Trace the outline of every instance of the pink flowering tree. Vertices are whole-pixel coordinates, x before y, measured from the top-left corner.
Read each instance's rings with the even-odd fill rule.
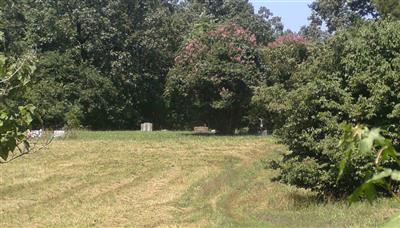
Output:
[[[179,52],[175,59],[175,65],[168,75],[165,94],[168,99],[174,118],[178,121],[189,123],[189,125],[202,124],[206,124],[224,134],[229,134],[233,133],[235,129],[241,127],[243,116],[247,113],[252,95],[252,87],[258,85],[261,80],[260,67],[261,67],[257,44],[256,36],[248,30],[233,23],[228,23],[216,26],[186,43]]]

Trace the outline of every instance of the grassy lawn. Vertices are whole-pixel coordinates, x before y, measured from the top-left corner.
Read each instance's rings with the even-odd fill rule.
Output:
[[[273,138],[250,136],[196,136],[183,132],[155,132],[151,133],[129,132],[79,132],[76,139],[62,140],[55,141],[49,149],[25,156],[11,163],[0,166],[0,227],[89,226],[113,227],[120,226],[205,226],[292,227],[367,227],[380,225],[399,210],[396,205],[388,200],[382,200],[372,205],[361,203],[349,207],[345,202],[319,202],[312,193],[269,181],[276,173],[265,168],[266,161],[276,158],[285,151],[283,147],[274,143]]]

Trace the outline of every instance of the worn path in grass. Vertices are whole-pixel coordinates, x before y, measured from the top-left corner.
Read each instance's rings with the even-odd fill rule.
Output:
[[[9,164],[0,166],[0,227],[65,226],[97,226],[106,227],[129,226],[178,226],[185,227],[192,226],[307,227],[340,227],[344,226],[365,227],[379,225],[398,210],[386,199],[371,206],[363,203],[349,207],[344,203],[320,203],[312,193],[271,182],[270,178],[277,174],[265,168],[266,161],[277,157],[284,152],[284,148],[274,143],[273,138],[250,136],[225,137],[221,136],[195,136],[182,132],[157,132],[151,133],[129,132],[79,132],[76,139],[60,140],[53,143],[48,150],[26,156]]]

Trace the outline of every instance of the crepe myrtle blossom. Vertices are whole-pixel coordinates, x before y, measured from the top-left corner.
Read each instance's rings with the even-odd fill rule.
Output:
[[[237,62],[242,62],[241,57],[242,56],[240,56],[233,57],[233,61],[234,60]]]
[[[220,25],[199,37],[189,41],[184,45],[179,53],[175,58],[175,64],[181,64],[185,65],[192,62],[201,53],[212,53],[219,52],[224,45],[229,46],[224,50],[231,61],[242,64],[254,64],[255,62],[252,58],[248,56],[249,50],[252,46],[257,45],[257,40],[256,35],[252,33],[247,29],[240,26],[234,23],[228,23],[226,24]]]
[[[255,34],[252,34],[249,30],[234,23],[230,23],[222,25],[221,25],[217,27],[218,28],[214,30],[209,32],[209,36],[217,38],[218,37],[233,39],[232,38],[245,40],[255,44],[257,41]]]
[[[183,56],[189,56],[193,55],[197,51],[200,46],[199,42],[197,40],[193,40],[189,42],[188,42],[184,47],[180,54],[176,56],[174,60],[175,64],[179,64],[183,58],[184,59],[186,58]]]
[[[185,50],[188,51],[192,52],[193,51],[195,47],[195,43],[193,41],[191,42],[190,42],[186,45]]]
[[[290,43],[290,42],[294,43],[307,44],[308,42],[306,38],[300,35],[294,34],[288,34],[279,37],[274,41],[268,44],[268,47],[275,47],[281,45],[285,43]]]
[[[252,34],[250,38],[250,40],[252,43],[256,43],[257,41],[256,35],[254,34]]]

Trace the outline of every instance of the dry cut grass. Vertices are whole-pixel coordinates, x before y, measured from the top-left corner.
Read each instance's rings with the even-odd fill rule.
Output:
[[[75,227],[89,226],[106,227],[147,227],[164,226],[179,227],[204,226],[293,227],[363,227],[380,225],[398,210],[389,200],[383,200],[373,205],[362,203],[349,207],[344,202],[330,203],[318,201],[312,193],[272,182],[269,179],[275,175],[274,171],[265,169],[265,162],[278,156],[284,151],[283,147],[275,144],[273,138],[250,136],[224,137],[218,136],[194,136],[184,132],[158,132],[150,133],[128,132],[79,132],[76,139],[55,141],[48,150],[26,156],[9,164],[0,166],[0,227],[46,227],[50,226]]]

